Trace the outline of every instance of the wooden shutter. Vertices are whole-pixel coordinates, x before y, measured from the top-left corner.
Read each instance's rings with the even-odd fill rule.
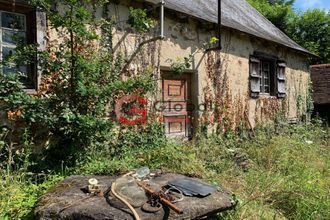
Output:
[[[261,73],[261,63],[259,59],[255,57],[250,57],[250,93],[252,98],[258,98],[260,94]]]
[[[277,97],[280,98],[285,98],[286,94],[285,80],[286,82],[285,73],[286,63],[282,61],[279,61],[277,64],[276,73],[277,71],[276,83],[277,93]]]
[[[40,51],[45,51],[47,47],[47,38],[48,40],[47,33],[47,16],[45,12],[41,11],[37,9],[32,12],[33,13],[34,23],[33,33],[35,40],[34,38],[35,43],[37,43],[39,52]],[[39,85],[41,81],[41,76],[42,72],[41,71],[38,67],[39,64],[37,62],[34,66],[33,75],[33,85],[35,90],[39,90]]]

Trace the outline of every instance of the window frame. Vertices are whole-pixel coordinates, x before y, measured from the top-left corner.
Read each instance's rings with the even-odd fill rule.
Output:
[[[4,48],[8,48],[10,50],[16,50],[14,49],[18,46],[16,44],[8,43],[7,41],[7,43],[3,41],[3,37],[5,32],[24,33],[24,37],[27,41],[28,34],[27,25],[27,17],[25,14],[21,14],[21,13],[5,11],[0,9],[0,37],[0,47],[1,45],[0,52],[1,50],[0,56],[0,60],[2,60],[4,59],[3,54]],[[8,13],[20,16],[24,16],[24,29],[19,29],[4,27],[2,27],[2,17],[3,13]],[[26,75],[28,71],[28,69],[27,68],[26,71]],[[1,71],[3,71],[2,69]]]
[[[260,86],[260,95],[267,96],[276,96],[276,71],[276,60],[264,58],[259,58],[260,60],[260,66],[261,64],[260,71],[261,71],[260,74],[261,79]],[[265,77],[263,73],[263,65],[264,63],[268,63],[269,64],[268,83],[269,84],[265,85]],[[268,87],[268,91],[265,91],[265,87]]]
[[[261,67],[261,71],[260,76],[261,76],[260,89],[260,93],[266,95],[270,95],[271,91],[271,62],[268,60],[261,60],[260,62]],[[268,66],[267,74],[267,78],[265,73],[266,72],[264,66],[265,68],[265,64],[269,65]],[[265,83],[266,79],[268,80],[268,83]],[[268,91],[266,91],[266,88],[268,88]]]
[[[26,42],[29,44],[37,43],[37,31],[36,12],[35,8],[32,7],[26,4],[20,3],[15,3],[15,5],[12,4],[14,3],[3,2],[5,1],[0,0],[1,5],[0,7],[0,11],[2,12],[6,12],[16,14],[24,15],[25,17]],[[30,64],[28,65],[27,66],[27,80],[23,82],[24,86],[24,90],[29,93],[34,93],[37,91],[38,87],[38,82],[37,65],[35,64]]]
[[[270,97],[285,98],[286,94],[285,90],[285,65],[286,67],[285,61],[281,60],[277,57],[261,52],[255,51],[250,57],[250,79],[249,77],[250,84],[250,88],[251,98],[266,97]],[[265,85],[265,75],[263,70],[264,66],[264,62],[269,64],[269,84],[268,82],[269,90],[267,91],[265,90],[266,86]],[[280,83],[284,87],[283,87],[279,88]],[[280,72],[283,75],[279,76]],[[257,85],[260,88],[256,89]]]

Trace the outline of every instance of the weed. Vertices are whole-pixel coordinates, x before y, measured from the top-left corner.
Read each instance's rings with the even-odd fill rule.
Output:
[[[34,219],[33,210],[40,196],[44,193],[57,182],[64,178],[56,175],[49,176],[43,179],[42,183],[36,183],[37,178],[27,178],[25,173],[19,173],[6,176],[1,179],[0,192],[0,219]]]

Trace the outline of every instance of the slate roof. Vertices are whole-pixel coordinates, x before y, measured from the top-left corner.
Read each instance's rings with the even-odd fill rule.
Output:
[[[296,43],[280,30],[248,3],[244,0],[221,0],[222,6],[222,25],[231,28],[244,32],[248,34],[268,40],[305,53],[313,54]],[[218,14],[217,12],[218,0],[165,0],[165,7],[169,9],[184,13],[200,19],[214,23],[218,23]],[[161,0],[144,0],[151,3],[159,3]]]

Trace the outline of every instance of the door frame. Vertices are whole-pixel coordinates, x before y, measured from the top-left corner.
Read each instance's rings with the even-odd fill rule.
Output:
[[[165,105],[165,97],[164,80],[186,80],[185,96],[185,100],[184,101],[186,106],[186,110],[185,114],[176,113],[166,113],[164,110],[162,114],[165,131],[167,132],[165,117],[185,116],[185,127],[186,125],[185,135],[184,139],[191,139],[193,134],[193,128],[194,124],[192,118],[194,116],[194,112],[189,110],[188,104],[195,104],[193,103],[192,94],[192,89],[193,75],[191,71],[188,71],[178,75],[171,74],[170,71],[165,70],[161,70],[161,98]],[[165,134],[170,138],[174,138],[178,137],[181,138],[182,136],[177,135],[179,136],[169,134]]]

